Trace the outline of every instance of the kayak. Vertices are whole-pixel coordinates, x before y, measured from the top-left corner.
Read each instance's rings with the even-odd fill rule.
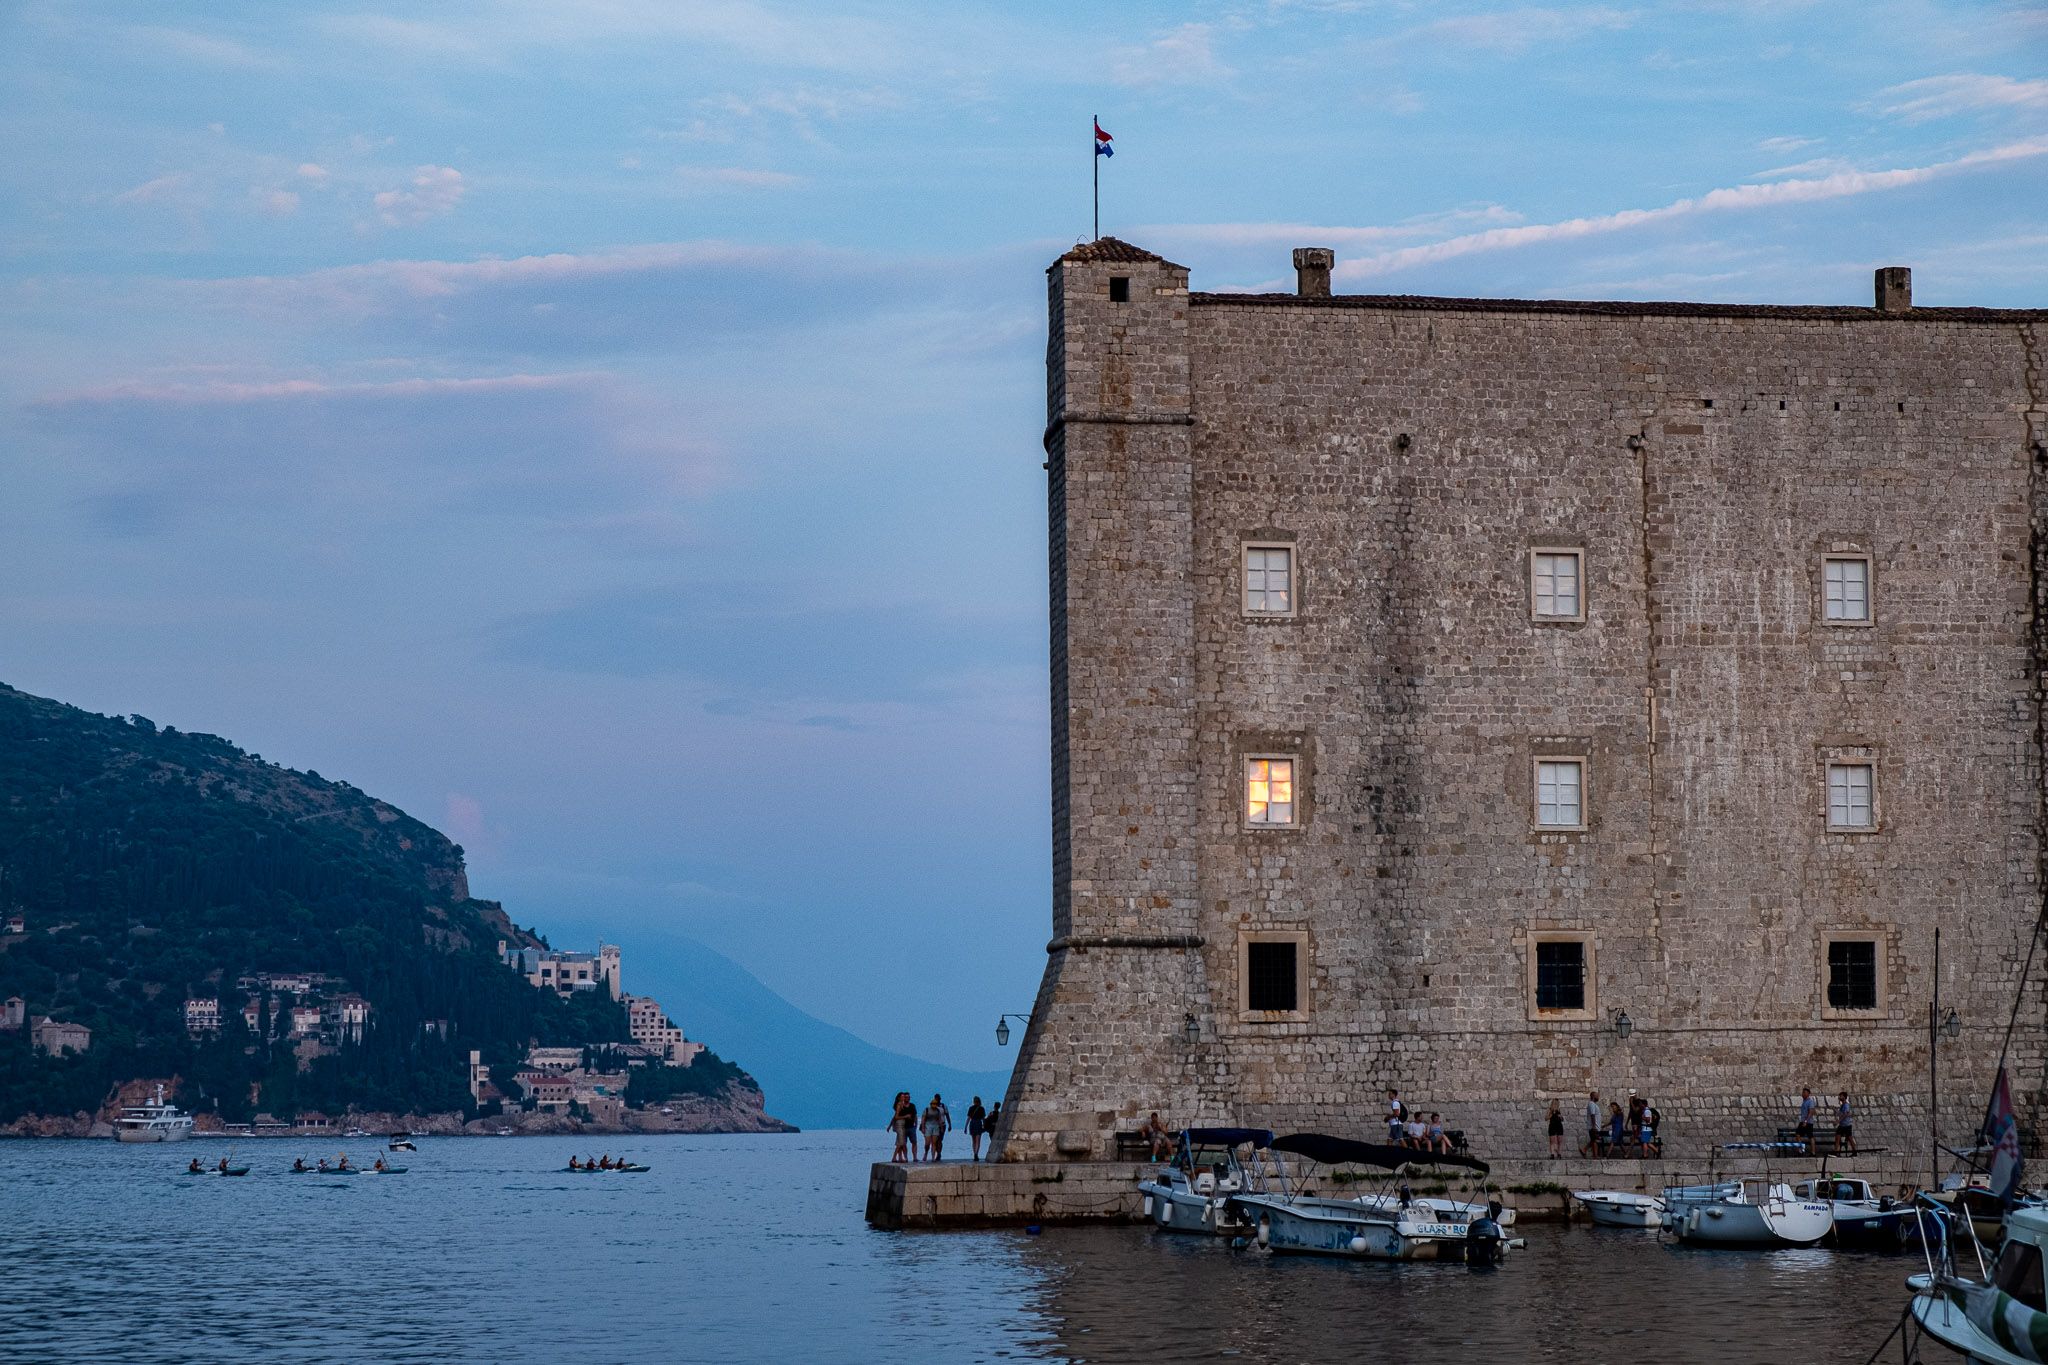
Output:
[[[367,1173],[380,1175],[401,1174],[406,1173],[409,1168],[404,1166],[387,1166],[382,1169],[371,1168]]]
[[[224,1169],[208,1168],[198,1172],[187,1170],[182,1173],[189,1176],[196,1175],[215,1177],[228,1176],[232,1177],[247,1176],[250,1167]]]
[[[579,1166],[563,1168],[564,1173],[622,1173],[643,1173],[650,1170],[650,1166],[627,1163],[611,1167],[593,1166]]]

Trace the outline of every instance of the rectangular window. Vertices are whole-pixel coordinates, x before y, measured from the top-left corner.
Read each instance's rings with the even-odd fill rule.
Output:
[[[1578,550],[1539,550],[1532,551],[1532,612],[1537,619],[1580,620],[1584,617],[1581,579],[1582,555]]]
[[[1291,759],[1255,758],[1247,761],[1247,822],[1256,826],[1291,826],[1295,823],[1294,764]]]
[[[1246,1007],[1252,1011],[1296,1011],[1299,1007],[1298,970],[1298,945],[1294,942],[1254,942],[1246,944]]]
[[[1293,575],[1294,555],[1291,547],[1263,545],[1246,546],[1244,573],[1244,608],[1247,613],[1277,615],[1291,614],[1294,609]]]
[[[1874,826],[1873,787],[1873,767],[1866,764],[1830,764],[1828,768],[1828,827],[1836,829],[1868,829]]]
[[[1585,967],[1585,946],[1581,941],[1541,942],[1536,943],[1536,1004],[1539,1012],[1586,1010]]]
[[[1827,1003],[1832,1010],[1873,1010],[1877,1008],[1877,943],[1871,940],[1848,940],[1836,939],[1827,943],[1828,963]]]
[[[1583,760],[1571,759],[1558,760],[1542,759],[1536,765],[1537,826],[1551,828],[1580,828],[1584,826]]]
[[[1110,301],[1121,303],[1129,301],[1129,293],[1130,277],[1110,277]]]
[[[1829,558],[1824,561],[1824,616],[1827,621],[1863,623],[1870,621],[1870,562],[1865,557]]]

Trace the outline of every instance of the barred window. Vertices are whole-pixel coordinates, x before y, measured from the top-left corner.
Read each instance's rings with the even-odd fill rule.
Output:
[[[1828,942],[1828,973],[1827,1000],[1830,1008],[1845,1010],[1874,1010],[1877,1006],[1877,943],[1871,940],[1837,940]]]
[[[1294,1011],[1299,1008],[1298,945],[1293,941],[1265,942],[1254,941],[1246,944],[1246,1007],[1252,1011]]]
[[[1532,611],[1535,618],[1577,620],[1584,616],[1581,583],[1582,554],[1575,550],[1537,550],[1532,553]]]
[[[1282,758],[1254,758],[1247,761],[1247,823],[1258,826],[1292,826],[1295,822],[1294,761]]]
[[[1828,768],[1828,827],[1836,829],[1866,829],[1874,826],[1873,783],[1873,767],[1867,764],[1831,764]]]
[[[1870,561],[1862,557],[1829,558],[1824,561],[1824,618],[1831,622],[1867,622],[1870,618]]]
[[[1541,942],[1536,944],[1536,1004],[1539,1012],[1562,1011],[1582,1011],[1586,1008],[1585,967],[1585,944],[1575,941]]]
[[[1584,826],[1583,760],[1545,760],[1536,762],[1537,825],[1541,827],[1579,828]]]
[[[1260,614],[1290,614],[1294,608],[1293,572],[1294,556],[1291,547],[1259,545],[1245,547],[1244,608],[1246,612]]]

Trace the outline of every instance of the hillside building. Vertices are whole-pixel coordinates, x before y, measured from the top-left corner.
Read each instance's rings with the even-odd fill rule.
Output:
[[[680,1028],[664,1015],[657,1001],[651,998],[628,995],[624,997],[628,1012],[629,1036],[637,1043],[657,1049],[667,1064],[675,1066],[689,1066],[704,1045],[687,1040]]]
[[[87,1026],[72,1022],[66,1022],[39,1016],[30,1025],[32,1048],[55,1056],[70,1052],[84,1053],[90,1049],[91,1031]]]
[[[26,1004],[22,997],[14,996],[6,999],[0,1006],[0,1031],[19,1031],[25,1026],[26,1014]]]
[[[190,998],[184,1004],[184,1020],[188,1033],[196,1035],[218,1032],[221,1024],[220,1003],[217,997]]]
[[[622,999],[621,954],[619,946],[600,943],[598,951],[592,954],[536,948],[509,948],[501,939],[498,948],[501,960],[525,977],[534,987],[554,990],[565,996],[578,991],[604,989],[614,1001]]]
[[[1329,251],[1298,251],[1295,295],[1190,293],[1186,268],[1107,238],[1072,250],[1050,267],[1048,373],[1054,878],[1048,963],[995,1136],[1005,1159],[1097,1156],[1152,1109],[1169,1119],[1375,1136],[1389,1086],[1467,1132],[1481,1154],[1534,1155],[1547,1102],[1642,1091],[1686,1146],[1774,1133],[1802,1087],[1852,1093],[1864,1143],[1927,1141],[1928,1011],[1937,989],[1961,1036],[1942,1044],[1942,1134],[1963,1145],[1981,1115],[2042,896],[2048,500],[2047,311],[1914,307],[1907,271],[1879,270],[1872,308],[1332,296]],[[2039,958],[2009,1058],[2024,1125],[2037,1128],[2044,1022]]]

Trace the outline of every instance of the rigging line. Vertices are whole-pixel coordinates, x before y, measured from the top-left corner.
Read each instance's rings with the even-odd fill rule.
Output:
[[[1899,1336],[1911,1314],[1911,1301],[1909,1300],[1906,1308],[1902,1313],[1899,1320],[1867,1359],[1864,1365],[1874,1365],[1878,1358],[1895,1337]]]

